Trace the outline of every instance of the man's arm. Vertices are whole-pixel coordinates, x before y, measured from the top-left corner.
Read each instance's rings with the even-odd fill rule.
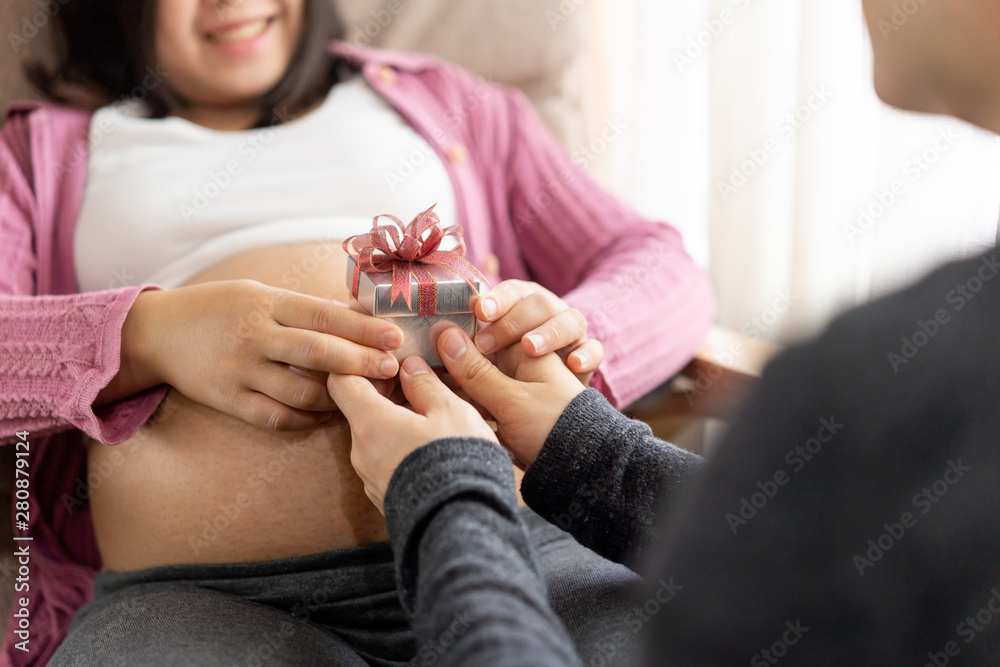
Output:
[[[657,439],[646,424],[626,417],[610,406],[599,393],[591,389],[577,396],[569,405],[556,423],[533,465],[528,468],[521,486],[524,501],[542,517],[573,535],[582,545],[615,562],[636,563],[641,559],[652,542],[660,513],[675,499],[702,464],[702,458]]]
[[[412,620],[419,643],[418,657],[438,655],[437,665],[563,666],[580,664],[565,629],[549,607],[545,585],[528,540],[527,531],[517,511],[510,458],[497,444],[479,440],[452,438],[435,442],[408,455],[394,474],[385,498],[386,519],[396,556],[397,577],[403,606]]]
[[[447,630],[449,644],[457,633],[449,626],[463,612],[474,609],[490,610],[449,653],[448,663],[563,664],[573,657],[565,633],[546,604],[544,587],[516,509],[510,460],[477,410],[450,391],[422,360],[411,356],[401,367],[399,382],[413,410],[394,405],[362,377],[330,375],[328,389],[350,423],[353,442],[351,460],[369,496],[385,513],[397,560],[397,573],[403,606],[413,618],[418,639],[432,645]],[[646,542],[660,493],[668,498],[698,464],[700,459],[657,441],[650,432],[615,412],[595,390],[585,390],[556,354],[529,359],[517,348],[498,354],[498,362],[516,377],[508,377],[478,352],[466,334],[456,327],[438,337],[438,350],[452,376],[497,418],[500,438],[544,485],[543,469],[562,472],[569,486],[554,488],[552,508],[568,507],[584,481],[597,481],[601,486],[575,531],[608,554],[630,554]],[[620,492],[638,503],[631,510],[615,498]],[[545,460],[538,461],[546,439],[554,432]],[[569,449],[579,436],[584,457]]]

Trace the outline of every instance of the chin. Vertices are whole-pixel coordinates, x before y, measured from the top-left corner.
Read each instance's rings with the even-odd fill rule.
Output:
[[[224,94],[226,98],[240,104],[247,103],[251,103],[263,97],[271,91],[281,80],[277,79],[272,82],[261,83],[245,86],[233,86],[230,82],[230,85],[224,89],[220,87],[220,92]]]
[[[875,91],[880,100],[887,105],[901,110],[916,111],[912,106],[912,101],[908,99],[908,96],[898,89],[901,87],[895,82],[885,83],[881,81],[876,77],[874,81],[874,85]]]
[[[219,95],[229,100],[240,101],[252,101],[264,96],[280,83],[283,76],[283,71],[271,76],[262,77],[258,71],[252,77],[242,78],[234,76],[218,83],[216,89]]]
[[[921,91],[920,86],[916,85],[909,79],[894,71],[888,71],[883,68],[876,67],[874,75],[874,86],[876,94],[886,104],[895,108],[906,111],[931,113],[936,111],[935,106]]]
[[[264,95],[281,81],[291,61],[291,57],[283,51],[262,53],[256,56],[243,58],[235,62],[230,58],[206,60],[206,66],[200,70],[202,87],[206,93],[210,91],[217,97],[233,100],[252,100]]]

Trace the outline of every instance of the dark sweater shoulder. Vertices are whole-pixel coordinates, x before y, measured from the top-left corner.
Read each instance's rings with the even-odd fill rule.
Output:
[[[817,339],[791,347],[768,366],[758,390],[745,407],[720,445],[719,467],[745,471],[748,464],[762,474],[785,468],[790,475],[806,469],[814,461],[825,460],[820,451],[802,453],[800,447],[815,437],[808,449],[833,449],[838,455],[823,464],[818,472],[833,478],[850,473],[855,483],[885,475],[945,465],[940,457],[965,442],[964,430],[996,423],[1000,416],[1000,290],[1000,258],[994,250],[978,258],[944,265],[909,287],[838,316]]]
[[[943,266],[907,289],[875,301],[838,317],[816,341],[793,350],[776,364],[774,372],[819,385],[831,403],[839,407],[845,420],[855,417],[864,421],[864,438],[851,438],[865,456],[877,457],[913,454],[920,457],[939,451],[961,425],[994,417],[1000,385],[1000,353],[1000,264],[995,250],[983,256]],[[802,377],[801,368],[810,368],[820,375],[809,378]],[[901,447],[906,442],[916,449]]]
[[[871,379],[893,381],[898,378],[905,381],[910,373],[919,378],[929,373],[944,374],[971,372],[982,369],[981,345],[993,345],[1000,327],[1000,260],[995,249],[986,254],[970,260],[948,264],[934,271],[912,286],[847,313],[833,322],[824,336],[817,341],[817,345],[849,351],[854,348],[872,355],[881,353],[880,367],[872,369]]]
[[[816,340],[790,348],[767,368],[761,384],[714,453],[677,514],[660,553],[668,574],[697,594],[681,597],[654,623],[662,633],[670,629],[670,650],[689,664],[750,658],[760,651],[769,633],[780,639],[786,623],[810,628],[785,661],[794,664],[917,664],[953,641],[972,662],[996,649],[1000,622],[976,634],[976,641],[966,646],[961,623],[987,604],[1000,583],[1000,447],[996,446],[1000,430],[1000,264],[992,251],[981,258],[945,265],[911,287],[840,316]],[[708,642],[704,630],[712,626],[724,640]],[[727,628],[718,628],[719,610],[727,611]]]

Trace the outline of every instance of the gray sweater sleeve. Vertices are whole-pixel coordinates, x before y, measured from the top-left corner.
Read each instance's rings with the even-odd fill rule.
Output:
[[[526,472],[521,487],[523,499],[536,513],[571,534],[582,544],[608,559],[625,564],[637,564],[652,544],[662,511],[672,502],[704,461],[700,457],[657,439],[646,424],[628,418],[610,406],[599,392],[589,389],[577,397],[566,409],[554,427],[536,461]]]
[[[401,601],[412,622],[419,643],[417,657],[421,664],[450,665],[547,666],[580,664],[567,632],[549,606],[544,582],[528,540],[528,532],[518,512],[510,457],[495,443],[471,439],[443,439],[419,449],[405,459],[394,474],[385,497],[386,519],[393,546]]]

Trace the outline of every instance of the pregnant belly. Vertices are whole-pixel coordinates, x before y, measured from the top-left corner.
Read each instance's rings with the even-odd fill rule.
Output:
[[[172,564],[252,562],[305,555],[386,540],[384,518],[368,500],[350,462],[350,428],[340,416],[319,429],[295,433],[268,433],[189,399],[172,389],[154,417],[130,440],[111,448],[92,441],[88,445],[88,466],[104,482],[92,489],[90,502],[95,532],[106,570],[127,571]],[[347,301],[345,281],[346,259],[339,245],[300,244],[255,250],[226,260],[193,279],[191,283],[245,278],[317,296]]]

